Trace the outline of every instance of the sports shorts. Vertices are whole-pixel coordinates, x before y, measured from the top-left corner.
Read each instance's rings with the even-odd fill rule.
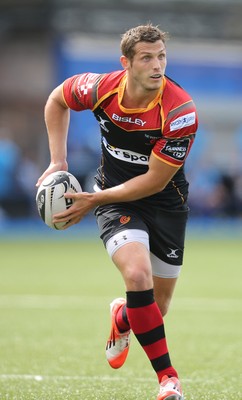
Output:
[[[166,278],[174,278],[179,276],[180,270],[183,263],[184,246],[186,225],[188,216],[188,206],[183,209],[169,211],[161,210],[156,207],[147,207],[147,205],[139,205],[134,207],[132,203],[119,203],[96,207],[95,212],[96,216],[101,238],[108,252],[111,257],[117,249],[129,242],[137,241],[143,243],[150,252],[153,275]]]

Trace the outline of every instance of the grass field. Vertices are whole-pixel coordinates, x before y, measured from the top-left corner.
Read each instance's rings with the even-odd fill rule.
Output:
[[[0,400],[75,400],[155,400],[158,389],[156,378],[145,355],[133,336],[129,356],[123,368],[117,371],[111,369],[105,360],[104,347],[109,330],[109,303],[115,297],[124,295],[123,283],[99,241],[79,241],[27,240],[5,241],[0,242],[1,263],[0,268]],[[242,399],[241,373],[242,365],[242,344],[241,254],[241,240],[196,240],[188,239],[186,247],[185,265],[179,281],[170,311],[165,320],[168,343],[173,364],[179,371],[186,400],[233,400]]]

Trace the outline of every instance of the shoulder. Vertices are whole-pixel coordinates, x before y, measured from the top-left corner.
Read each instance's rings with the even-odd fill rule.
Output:
[[[113,90],[118,87],[120,82],[124,75],[125,71],[115,71],[110,73],[100,74],[87,72],[87,73],[78,74],[67,79],[63,84],[63,90],[64,98],[68,106],[73,109],[78,110],[89,108],[89,109],[93,109],[98,101],[105,95]]]
[[[183,88],[170,78],[166,77],[166,82],[162,99],[163,119],[163,125],[165,134],[173,136],[175,134],[183,134],[187,133],[187,127],[190,126],[194,133],[197,128],[197,112],[196,107],[192,98],[188,92],[183,89]],[[179,130],[182,128],[186,128],[184,132]]]
[[[119,85],[119,84],[126,72],[123,70],[118,70],[120,71],[116,71],[104,74],[102,77],[101,81],[102,85],[110,85],[111,87],[115,87]]]
[[[117,92],[119,87],[122,80],[125,75],[125,71],[123,70],[121,71],[117,71],[109,73],[104,74],[99,81],[96,90],[95,102],[94,107],[108,97]]]
[[[184,103],[192,100],[192,98],[188,92],[174,80],[167,76],[165,76],[166,82],[163,95],[163,101],[165,106],[170,108],[171,109]]]

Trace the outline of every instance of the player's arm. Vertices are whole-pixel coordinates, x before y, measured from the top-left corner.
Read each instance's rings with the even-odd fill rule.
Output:
[[[68,194],[64,196],[75,200],[74,204],[66,211],[60,214],[56,215],[53,221],[55,222],[67,222],[65,228],[77,223],[92,209],[99,205],[103,205],[107,204],[132,201],[147,197],[163,190],[179,168],[168,164],[159,159],[152,154],[150,155],[149,168],[146,173],[133,178],[117,186],[94,193],[86,193]]]
[[[39,179],[36,186],[39,186],[46,176],[53,172],[60,170],[68,170],[68,165],[66,160],[67,154],[67,138],[69,125],[70,115],[70,109],[66,104],[63,98],[62,89],[62,84],[53,90],[48,99],[45,106],[45,111],[44,113],[48,136],[49,143],[50,157],[50,164],[46,171],[42,175]]]
[[[163,190],[172,178],[179,168],[168,164],[157,158],[151,153],[149,163],[149,167],[148,171],[144,174],[135,177],[119,185],[103,191],[97,193],[96,201],[98,201],[98,204],[102,205],[114,202],[122,202],[138,200],[139,199],[150,196]]]

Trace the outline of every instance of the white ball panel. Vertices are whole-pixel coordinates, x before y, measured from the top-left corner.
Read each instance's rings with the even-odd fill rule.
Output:
[[[37,208],[40,216],[45,223],[51,228],[56,229],[62,229],[65,225],[65,223],[61,223],[53,224],[52,220],[54,215],[64,211],[70,207],[74,202],[70,199],[66,199],[63,195],[67,192],[75,193],[83,191],[77,179],[73,175],[68,172],[64,171],[59,171],[49,175],[42,183],[37,192],[36,199]]]

